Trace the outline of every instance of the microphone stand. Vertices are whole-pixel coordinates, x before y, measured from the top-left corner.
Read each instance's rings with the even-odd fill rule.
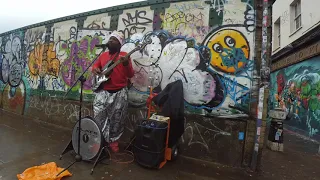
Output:
[[[79,114],[78,139],[77,138],[78,144],[78,150],[75,157],[75,161],[73,162],[66,168],[56,175],[57,177],[62,173],[68,169],[74,164],[77,162],[78,162],[82,161],[82,157],[80,153],[80,140],[81,122],[81,118],[82,120],[81,114],[82,110],[83,92],[83,85],[86,80],[86,79],[84,76],[84,75],[88,70],[95,62],[102,53],[103,52],[106,50],[107,46],[98,46],[102,48],[102,50],[96,57],[83,72],[80,76],[69,89],[65,94],[63,97],[64,100],[67,95],[77,83],[79,80],[80,82],[80,99]],[[72,138],[60,156],[60,160],[62,159],[62,155],[69,151],[73,149],[72,142]],[[92,171],[93,173],[93,168]]]

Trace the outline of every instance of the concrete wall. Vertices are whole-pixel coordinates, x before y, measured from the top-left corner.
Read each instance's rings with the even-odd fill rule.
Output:
[[[301,23],[302,25],[300,29],[294,30],[293,25],[294,18],[294,14],[293,7],[289,5],[291,5],[298,0],[277,0],[273,5],[272,20],[273,18],[272,24],[274,25],[280,19],[280,30],[281,40],[280,47],[276,46],[272,46],[272,53],[274,54],[288,45],[309,31],[313,28],[320,23],[320,12],[317,10],[320,5],[320,1],[316,0],[301,0]],[[273,27],[273,43],[277,37],[277,29]]]
[[[78,109],[79,85],[73,88],[65,100],[62,97],[83,71],[100,51],[93,45],[107,42],[110,33],[114,30],[123,31],[127,40],[121,49],[128,52],[134,48],[134,43],[150,36],[153,42],[141,53],[136,52],[131,57],[134,63],[135,76],[131,79],[133,83],[129,96],[130,104],[133,108],[127,118],[127,129],[132,130],[138,119],[146,116],[144,111],[149,77],[154,77],[155,81],[153,86],[161,90],[169,83],[181,78],[184,85],[186,120],[186,132],[183,139],[184,152],[190,156],[232,165],[239,164],[243,156],[244,141],[241,134],[246,132],[246,123],[255,107],[249,105],[257,99],[251,97],[253,86],[253,71],[255,67],[255,11],[253,1],[246,0],[200,1],[188,1],[170,2],[155,4],[145,2],[104,9],[47,22],[5,33],[0,35],[0,62],[1,68],[0,95],[0,104],[3,109],[46,122],[66,127],[72,128],[79,114]],[[83,115],[92,115],[92,108],[91,73],[86,73],[87,80],[84,86],[86,105],[83,109]],[[244,137],[253,139],[254,133]],[[251,143],[249,151],[253,148]],[[255,123],[250,123],[253,128]]]

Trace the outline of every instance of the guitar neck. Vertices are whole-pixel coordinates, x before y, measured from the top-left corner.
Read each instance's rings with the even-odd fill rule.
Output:
[[[104,73],[102,74],[107,74],[108,73],[115,67],[123,61],[117,60],[119,61],[114,62],[111,66],[107,68],[108,70]],[[128,54],[124,57],[127,58],[131,55],[129,54]]]
[[[151,43],[151,40],[148,40],[147,42],[142,45],[137,47],[128,53],[124,56],[124,57],[126,61],[128,57],[132,55],[131,54],[135,53],[134,52],[142,49],[145,48],[146,45]],[[110,72],[113,68],[119,64],[120,63],[125,61],[117,60],[119,61],[114,62],[114,64],[113,64],[109,67],[108,67],[106,72],[103,72],[103,74],[106,74]]]
[[[116,66],[121,63],[120,59],[119,61],[117,61],[110,66],[109,68],[110,70],[114,68]]]

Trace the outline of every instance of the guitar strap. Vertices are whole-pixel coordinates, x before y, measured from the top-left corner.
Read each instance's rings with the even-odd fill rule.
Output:
[[[118,52],[114,58],[113,57],[112,61],[115,62],[116,58],[119,56],[120,52]]]
[[[113,61],[119,56],[120,52],[119,51],[113,59]]]

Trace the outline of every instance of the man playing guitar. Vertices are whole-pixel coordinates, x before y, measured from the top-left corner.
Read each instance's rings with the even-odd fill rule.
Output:
[[[125,52],[121,52],[120,49],[124,42],[124,35],[120,32],[114,31],[111,35],[108,43],[108,47],[109,51],[102,53],[96,61],[93,66],[92,71],[95,75],[99,75],[101,73],[101,69],[110,61],[114,61],[123,60],[124,62],[117,65],[112,71],[110,75],[109,74],[110,79],[102,84],[100,89],[95,92],[95,98],[93,103],[94,117],[95,121],[101,127],[102,133],[105,139],[109,144],[112,151],[119,152],[118,141],[124,131],[125,116],[127,112],[128,106],[128,79],[134,77],[134,71],[132,66],[131,59],[124,60],[127,53]]]

